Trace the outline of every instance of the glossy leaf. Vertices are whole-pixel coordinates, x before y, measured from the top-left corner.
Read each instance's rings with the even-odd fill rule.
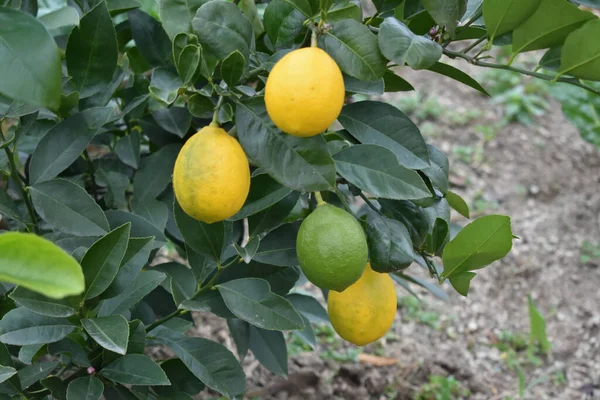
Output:
[[[251,180],[250,191],[244,205],[240,211],[230,219],[235,220],[242,219],[255,214],[269,207],[278,202],[292,192],[292,190],[280,184],[267,174],[263,174],[255,176]]]
[[[431,67],[441,58],[442,52],[442,47],[437,43],[429,39],[422,36],[415,35],[406,25],[394,18],[390,17],[385,19],[380,27],[379,36],[379,47],[384,56],[393,61],[400,66],[407,64],[414,69],[426,69]]]
[[[472,272],[463,272],[452,276],[449,280],[451,284],[458,293],[466,297],[470,288],[470,284],[472,279],[477,275]]]
[[[154,237],[153,246],[154,248],[158,248],[165,244],[167,240],[163,232],[158,229],[144,218],[131,213],[119,210],[109,210],[105,212],[111,228],[112,230],[126,223],[131,223],[131,237],[143,238],[146,237]]]
[[[165,273],[170,279],[170,289],[175,303],[178,307],[184,300],[190,299],[196,292],[198,285],[197,281],[192,270],[184,265],[173,262],[156,265],[155,268]]]
[[[381,95],[385,92],[384,87],[385,83],[383,78],[373,81],[363,81],[345,74],[343,74],[345,91],[351,93],[371,95]]]
[[[425,198],[431,195],[424,182],[417,172],[410,170],[399,165],[397,157],[389,150],[381,146],[366,144],[352,146],[337,153],[334,157],[338,173],[348,181],[362,190],[378,197],[400,200]]]
[[[26,389],[28,388],[38,381],[45,378],[51,374],[53,370],[57,368],[61,364],[57,361],[54,362],[46,361],[27,366],[19,370],[17,374],[21,383],[21,388]]]
[[[25,308],[16,308],[6,313],[0,322],[0,341],[5,344],[16,345],[20,346],[24,345],[41,344],[56,342],[64,338],[76,328],[71,322],[64,318],[54,318],[35,313]]]
[[[423,209],[409,201],[398,201],[382,199],[377,199],[381,206],[382,213],[388,217],[400,221],[407,228],[410,234],[414,247],[420,247],[424,242],[430,229],[429,223],[426,215]]]
[[[238,355],[240,360],[243,361],[247,354],[249,349],[249,345],[250,325],[245,321],[236,318],[232,318],[227,320],[228,327],[231,335],[235,343]]]
[[[207,0],[160,0],[159,5],[160,19],[165,30],[172,40],[178,33],[184,32],[191,33],[192,29],[191,22],[193,17],[200,6],[207,2]]]
[[[101,397],[104,390],[104,385],[101,380],[93,376],[88,376],[75,379],[68,385],[66,397],[67,400],[100,400]]]
[[[81,262],[82,267],[86,283],[85,299],[92,299],[103,293],[107,289],[114,279],[117,274],[126,251],[131,229],[131,224],[125,224],[115,229],[93,244],[85,254]]]
[[[13,99],[30,104],[47,107],[52,110],[58,110],[61,94],[61,63],[58,49],[54,41],[42,23],[30,15],[8,8],[0,7],[0,69],[3,75],[0,81],[0,93]]]
[[[102,301],[98,311],[98,316],[105,316],[117,314],[121,314],[122,315],[135,305],[151,292],[166,278],[166,274],[156,271],[143,271],[131,282],[130,286],[119,295],[109,299]]]
[[[561,59],[560,74],[568,74],[579,78],[600,81],[600,46],[597,41],[589,39],[600,33],[600,21],[596,19],[586,23],[585,25],[568,36],[562,49]]]
[[[470,218],[469,209],[467,204],[464,199],[454,192],[449,190],[446,194],[446,198],[449,204],[453,209],[466,218]]]
[[[131,283],[148,261],[153,245],[153,237],[139,238],[130,237],[127,248],[117,275],[107,290],[103,294],[103,298],[113,297],[123,292]]]
[[[172,358],[161,363],[160,366],[164,371],[171,383],[171,387],[153,387],[154,391],[161,396],[165,396],[170,398],[179,399],[179,397],[182,392],[192,396],[196,395],[206,387],[186,366],[181,359],[176,358]]]
[[[183,87],[183,83],[179,75],[170,69],[164,68],[157,68],[152,71],[151,84],[148,91],[157,99],[167,104],[173,103],[177,97],[179,88]]]
[[[275,0],[270,2],[264,12],[264,26],[267,35],[276,49],[282,49],[292,47],[296,39],[302,32],[305,28],[304,23],[312,14],[311,8],[307,0],[293,0],[289,1],[283,0]]]
[[[182,138],[187,134],[191,126],[192,116],[185,107],[172,107],[168,108],[160,108],[152,112],[152,116],[159,126],[167,131],[176,135]]]
[[[23,222],[26,220],[21,214],[12,198],[8,194],[5,190],[0,190],[0,212],[3,216]]]
[[[121,161],[125,164],[133,168],[137,169],[139,165],[140,159],[140,154],[141,136],[139,132],[134,130],[129,134],[118,139],[115,148],[115,152]]]
[[[293,304],[295,309],[313,323],[329,323],[329,317],[327,312],[318,300],[311,296],[305,295],[298,293],[293,293],[285,297]]]
[[[77,236],[100,236],[106,234],[109,229],[108,222],[101,208],[88,193],[85,189],[70,181],[63,179],[55,179],[38,183],[30,187],[31,198],[38,214],[56,230]]]
[[[298,202],[300,195],[298,191],[293,191],[280,201],[268,208],[258,213],[248,217],[249,231],[249,236],[251,237],[263,233],[267,233],[281,225],[290,214]]]
[[[222,79],[226,82],[229,87],[234,87],[238,82],[242,76],[246,65],[246,60],[242,54],[237,50],[226,57],[221,64],[221,75]]]
[[[145,349],[146,343],[146,330],[144,325],[142,321],[138,320],[133,321],[129,322],[129,339],[126,350],[128,354],[143,354]]]
[[[428,146],[430,157],[430,166],[422,171],[440,191],[444,194],[448,191],[448,185],[449,163],[447,156],[435,146],[429,144]]]
[[[335,185],[335,165],[328,152],[325,141],[320,135],[310,138],[300,138],[285,134],[276,128],[268,116],[264,103],[264,97],[257,97],[237,103],[236,119],[238,131],[238,138],[248,157],[265,170],[276,180],[287,187],[297,190],[312,191],[329,189]]]
[[[67,299],[52,299],[43,295],[21,287],[17,287],[10,295],[10,297],[15,303],[36,313],[52,317],[68,317],[74,314],[76,312]]]
[[[429,70],[446,76],[463,83],[468,86],[488,96],[491,96],[480,83],[466,73],[461,70],[450,65],[439,62],[437,62],[427,69]]]
[[[129,338],[129,325],[127,320],[121,316],[108,316],[82,320],[82,325],[90,336],[93,339],[104,348],[110,351],[123,355],[127,353],[127,346]]]
[[[445,26],[452,36],[453,35],[457,25],[467,10],[467,0],[422,0],[422,4],[438,25]]]
[[[139,201],[141,200],[134,199],[131,203],[131,207],[136,214],[144,218],[158,229],[164,231],[165,228],[168,221],[169,211],[165,204],[157,200],[147,199]]]
[[[406,227],[399,221],[391,219],[373,212],[369,212],[367,220],[367,227],[366,231],[370,254],[370,262],[373,270],[384,273],[396,271],[407,268],[414,261],[414,254],[410,234]]]
[[[351,135],[364,144],[372,144],[385,147],[393,152],[402,166],[412,169],[423,169],[429,165],[429,152],[426,144],[417,126],[402,112],[389,104],[371,101],[365,101],[347,105],[343,109],[338,119]]]
[[[196,220],[186,214],[181,208],[178,203],[174,203],[174,213],[177,224],[184,238],[187,245],[200,254],[216,262],[220,261],[221,255],[225,244],[226,227],[224,222],[220,222],[209,224]]]
[[[141,10],[137,9],[128,13],[128,18],[133,38],[137,48],[145,60],[152,66],[163,66],[168,65],[171,61],[171,51],[172,45],[170,40],[162,26],[159,22]]]
[[[111,381],[127,385],[170,385],[170,382],[161,367],[147,356],[139,354],[129,354],[119,358],[108,365],[101,370],[102,375]]]
[[[12,367],[6,366],[1,366],[0,364],[0,383],[4,382],[13,376],[17,373],[17,370]]]
[[[490,40],[491,42],[495,38],[513,30],[522,24],[537,8],[541,0],[483,0],[483,16]]]
[[[79,93],[80,98],[88,97],[97,93],[112,81],[113,74],[117,66],[118,51],[115,31],[112,20],[105,2],[100,2],[79,20],[79,26],[74,27],[69,36],[66,51],[66,60],[68,72],[72,78],[73,86]]]
[[[249,326],[249,348],[260,363],[270,371],[278,375],[287,376],[288,370],[288,358],[286,342],[282,332],[262,329],[253,326]]]
[[[254,255],[253,259],[259,262],[266,264],[280,266],[287,266],[291,267],[299,264],[296,253],[296,239],[300,224],[298,223],[289,224],[283,225],[273,231],[261,239],[259,247]]]
[[[177,60],[176,61],[176,67],[179,75],[182,81],[183,85],[187,85],[192,83],[201,60],[202,52],[201,48],[196,45],[189,45],[184,47]]]
[[[82,270],[76,260],[50,241],[35,235],[15,232],[9,232],[0,235],[0,281],[15,284],[42,294],[51,298],[57,299],[82,293],[85,287]]]
[[[511,250],[513,237],[511,229],[510,217],[498,215],[490,215],[479,218],[466,226],[459,232],[455,238],[446,245],[443,255],[444,269],[443,276],[448,277],[452,277],[460,273],[479,269],[503,257]]]
[[[259,278],[268,282],[273,293],[283,296],[287,294],[294,286],[299,276],[298,272],[296,268],[264,264],[258,262],[254,260],[248,264],[241,263],[232,265],[225,270],[217,281],[217,284],[243,278]]]
[[[369,28],[357,21],[348,19],[347,20],[337,21],[332,23],[332,28],[319,38],[320,45],[336,62],[344,73],[361,80],[372,81],[382,77],[385,72],[387,62],[381,53],[377,44],[377,36],[370,31]]]
[[[176,158],[181,148],[181,144],[170,144],[162,148],[141,160],[139,168],[134,178],[134,194],[137,200],[154,199],[163,192],[171,180],[172,173]]]
[[[415,88],[403,78],[388,70],[384,75],[384,82],[385,92],[411,91]]]

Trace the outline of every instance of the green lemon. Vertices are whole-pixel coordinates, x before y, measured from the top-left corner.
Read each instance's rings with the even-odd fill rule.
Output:
[[[312,283],[320,287],[341,292],[358,280],[363,273],[368,259],[368,248],[366,238],[361,226],[353,216],[340,208],[327,204],[322,204],[302,222],[297,238],[297,256],[303,272]]]

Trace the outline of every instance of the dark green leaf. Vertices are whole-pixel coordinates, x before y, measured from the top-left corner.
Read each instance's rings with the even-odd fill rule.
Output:
[[[372,144],[385,147],[393,152],[402,166],[412,169],[421,169],[429,167],[429,152],[426,144],[417,126],[402,112],[389,104],[371,101],[363,101],[344,106],[338,119],[351,135],[364,144]]]
[[[444,247],[448,242],[449,238],[449,226],[447,221],[440,218],[436,218],[431,234],[427,236],[427,241],[425,245],[425,248],[427,252],[440,256],[442,254]]]
[[[180,309],[201,312],[210,312],[222,318],[230,319],[236,317],[229,311],[220,294],[216,291],[212,291],[205,292],[196,297],[192,300],[184,300],[179,307]]]
[[[222,345],[203,338],[193,337],[187,337],[182,334],[178,334],[164,327],[159,327],[153,331],[157,341],[169,347],[186,365],[191,372],[201,381],[209,387],[231,398],[243,393],[245,389],[245,379],[244,372],[232,353]]]
[[[466,226],[459,232],[455,238],[446,245],[443,255],[444,269],[443,276],[448,277],[452,277],[460,273],[479,269],[495,261],[504,257],[511,249],[513,236],[511,230],[511,225],[510,218],[506,216],[496,215],[491,215],[479,218]]]
[[[365,144],[352,146],[337,153],[334,157],[338,173],[348,181],[362,190],[378,197],[400,200],[425,198],[432,196],[424,182],[417,172],[410,170],[399,165],[397,157],[390,150],[378,145]]]
[[[470,76],[461,70],[450,65],[438,62],[428,68],[429,70],[446,76],[456,80],[463,83],[488,96],[490,95],[481,84],[474,79]]]
[[[18,221],[25,222],[24,218],[18,209],[13,199],[9,196],[7,192],[3,190],[0,190],[0,214],[1,214],[9,218],[14,219]]]
[[[202,51],[200,47],[196,45],[189,45],[184,47],[177,60],[176,61],[176,65],[178,73],[182,81],[183,85],[187,85],[191,83],[195,75],[201,60]]]
[[[125,164],[133,168],[137,169],[139,165],[140,157],[140,153],[141,135],[137,130],[133,130],[130,134],[122,137],[117,141],[115,148],[115,152],[121,161]]]
[[[304,23],[312,14],[308,0],[275,0],[270,2],[264,12],[264,25],[266,33],[275,49],[282,49],[292,47],[296,39],[302,32],[305,28]]]
[[[335,2],[332,7],[328,10],[327,15],[327,21],[331,22],[352,19],[360,22],[362,19],[362,12],[361,7],[354,3],[349,1],[342,1],[338,2]]]
[[[193,94],[188,100],[188,109],[191,114],[196,117],[201,118],[208,118],[212,117],[213,111],[215,106],[210,98],[203,96],[199,94]]]
[[[134,199],[131,204],[131,207],[136,214],[142,217],[155,226],[155,227],[163,232],[168,221],[169,211],[166,205],[159,201],[146,198],[145,200],[141,200]]]
[[[331,23],[332,29],[327,32],[318,40],[322,47],[329,53],[339,66],[342,71],[351,76],[362,80],[371,81],[381,78],[385,72],[387,62],[381,53],[377,44],[377,36],[370,31],[369,28],[354,20],[344,20]]]
[[[152,71],[151,83],[148,91],[157,99],[167,104],[173,103],[177,97],[179,88],[183,86],[183,83],[179,75],[170,69],[164,68],[157,68]]]
[[[457,194],[449,190],[446,194],[446,198],[449,204],[453,209],[466,218],[470,218],[469,212],[469,208],[467,204],[464,199]]]
[[[92,365],[88,357],[86,349],[83,348],[82,345],[75,340],[71,337],[67,337],[57,342],[51,343],[48,346],[48,353],[52,355],[67,354],[75,365],[86,368]]]
[[[77,236],[102,236],[109,230],[108,222],[101,208],[83,188],[72,182],[64,179],[54,179],[52,180],[38,183],[30,187],[31,198],[38,214],[56,230]]]
[[[463,272],[453,276],[449,279],[451,284],[458,293],[466,297],[470,288],[470,284],[472,279],[477,275],[472,272]]]
[[[174,212],[177,225],[183,236],[187,245],[200,254],[219,263],[224,246],[226,245],[225,240],[226,231],[225,222],[220,222],[209,224],[195,220],[186,214],[181,208],[178,203],[174,203]]]
[[[253,28],[254,34],[256,38],[260,37],[264,31],[263,24],[254,0],[241,0],[238,5],[238,6],[242,12],[248,19],[251,23]]]
[[[491,42],[495,38],[513,30],[522,24],[537,8],[541,0],[521,0],[517,1],[495,0],[484,0],[483,5],[483,16],[490,40]]]
[[[263,233],[267,233],[281,225],[290,214],[298,202],[300,193],[296,191],[293,191],[277,203],[266,209],[258,213],[248,217],[249,233],[250,237]]]
[[[76,8],[68,6],[53,11],[38,18],[55,37],[58,34],[64,33],[68,34],[73,26],[79,25],[80,17]]]
[[[116,316],[110,316],[88,319],[84,319],[81,321],[83,326],[92,339],[93,339],[104,348],[108,350],[122,355],[126,354],[129,337],[129,327],[128,322],[124,317],[115,315]]]
[[[35,235],[15,232],[0,234],[0,281],[15,284],[53,298],[61,298],[82,293],[85,287],[84,278],[81,268],[75,259],[51,242]]]
[[[195,293],[198,286],[195,276],[191,269],[181,264],[173,262],[162,264],[153,267],[167,274],[170,279],[170,286],[175,305],[179,306],[183,301],[191,298]]]
[[[240,360],[243,361],[248,353],[249,348],[250,326],[247,322],[236,318],[226,320],[232,337],[235,343],[238,355]]]
[[[166,275],[157,271],[142,271],[122,293],[115,297],[102,301],[98,311],[98,316],[106,316],[116,314],[123,314],[140,301],[157,287],[166,277]]]
[[[221,77],[227,84],[230,88],[235,86],[242,76],[246,65],[246,60],[242,54],[237,50],[236,50],[225,58],[221,64]]]
[[[138,9],[128,12],[132,35],[138,50],[146,61],[152,66],[161,66],[168,65],[171,60],[171,42],[161,24],[149,15]]]
[[[137,172],[134,179],[134,195],[139,200],[154,199],[163,192],[171,180],[172,173],[176,158],[181,148],[181,144],[170,144],[153,153],[149,156],[142,159],[140,163],[140,167]]]
[[[299,265],[296,253],[296,239],[300,225],[300,223],[284,224],[261,239],[259,247],[253,258],[257,261],[265,264],[290,267]]]
[[[107,290],[103,294],[103,298],[113,297],[121,293],[130,285],[132,281],[139,273],[144,266],[148,261],[150,253],[153,247],[153,237],[141,238],[134,238],[130,237],[127,248],[117,275]]]
[[[385,19],[380,27],[379,38],[379,47],[384,56],[398,65],[403,66],[407,64],[414,69],[425,69],[429,68],[433,65],[441,58],[442,52],[442,47],[437,43],[429,39],[422,36],[415,35],[406,25],[394,18],[390,17]]]
[[[285,339],[282,332],[267,330],[249,326],[249,348],[261,364],[275,374],[280,375],[287,376],[288,370],[288,357]]]
[[[130,236],[131,224],[127,223],[115,229],[94,243],[85,254],[81,262],[82,267],[86,283],[86,290],[84,295],[84,299],[92,299],[103,293],[109,286],[116,276],[127,248],[128,241]]]
[[[102,186],[105,185],[107,189],[104,199],[107,206],[111,208],[127,208],[126,190],[130,187],[130,179],[127,175],[117,172],[110,171],[103,169],[98,169],[95,176],[98,184]]]
[[[414,260],[414,254],[410,234],[406,227],[399,221],[390,219],[377,213],[370,211],[367,220],[367,227],[366,231],[370,255],[370,262],[373,270],[384,273],[396,271],[407,268]]]
[[[133,394],[130,390],[123,386],[119,385],[113,386],[106,386],[104,391],[104,395],[105,399],[118,400],[139,400],[139,398]]]
[[[414,247],[420,247],[425,241],[430,228],[428,220],[422,208],[417,206],[411,202],[407,201],[398,201],[379,199],[378,201],[381,205],[383,214],[393,219],[400,221],[408,230],[410,234]]]
[[[237,104],[236,119],[239,140],[249,158],[265,170],[276,180],[286,186],[298,190],[310,191],[319,190],[325,190],[334,186],[335,182],[335,165],[329,154],[325,141],[321,135],[310,138],[300,138],[285,134],[276,128],[268,116],[264,103],[264,97],[256,97]]]
[[[239,220],[255,214],[269,207],[278,202],[292,192],[291,189],[281,185],[267,174],[260,174],[251,179],[250,191],[244,205],[240,211],[230,219],[235,220]]]
[[[160,19],[166,32],[172,39],[179,33],[183,32],[192,33],[191,20],[200,6],[207,2],[207,0],[162,0],[159,2],[160,8]]]
[[[286,297],[300,314],[306,317],[311,323],[329,323],[329,317],[327,312],[318,300],[311,296],[295,293],[294,293],[287,296]]]
[[[105,213],[112,229],[120,226],[128,222],[131,222],[131,237],[143,238],[144,237],[154,237],[153,247],[158,248],[165,244],[167,240],[163,232],[159,230],[153,225],[145,219],[134,214],[119,210],[110,210]]]
[[[422,0],[422,4],[438,25],[446,27],[452,37],[457,25],[467,10],[467,0]]]
[[[372,95],[382,95],[384,92],[384,78],[372,81],[365,81],[357,79],[343,73],[344,81],[344,85],[346,92],[361,94]]]
[[[47,353],[46,346],[45,344],[36,344],[23,346],[19,349],[18,359],[27,365],[31,365],[34,360],[43,355]]]
[[[60,400],[67,400],[66,396],[67,392],[67,386],[62,379],[55,376],[51,376],[40,381],[40,383],[51,392],[53,399]]]
[[[34,364],[21,369],[18,372],[18,376],[21,383],[21,388],[26,389],[35,383],[51,374],[54,369],[61,364],[58,362],[51,362],[47,361]]]
[[[237,50],[243,55],[245,59],[249,58],[250,47],[253,36],[252,27],[251,23],[233,3],[216,1],[203,4],[197,11],[192,20],[192,28],[197,35],[204,51],[205,50],[217,57],[221,60],[225,59],[228,55]]]
[[[233,244],[237,253],[238,253],[243,260],[247,264],[252,260],[258,249],[260,243],[260,239],[258,237],[254,237],[249,240],[247,244],[243,247],[234,242]]]
[[[596,37],[600,31],[600,22],[597,18],[588,22],[582,27],[568,36],[562,49],[560,69],[558,73],[571,75],[579,78],[600,81],[600,74],[599,70],[600,62],[600,46],[597,41],[590,41],[589,38]]]
[[[112,81],[113,74],[117,66],[118,50],[115,31],[112,20],[105,2],[100,2],[82,17],[78,26],[74,27],[69,37],[66,49],[66,60],[68,72],[71,77],[74,89],[78,91],[80,98],[88,97],[97,93]]]
[[[5,344],[18,345],[44,344],[58,341],[65,337],[75,329],[75,326],[66,319],[49,317],[38,314],[24,308],[17,308],[6,313],[0,323],[0,341]]]
[[[289,302],[282,297],[271,292],[270,286],[268,282],[261,279],[253,278],[247,278],[230,281],[220,284],[217,287],[230,311],[239,318],[248,322],[253,325],[265,329],[279,330],[298,329],[303,328],[303,323],[302,319]]]
[[[3,383],[17,373],[17,369],[16,371],[13,367],[1,366],[0,364],[0,383]]]
[[[423,172],[444,195],[448,190],[448,185],[449,163],[447,156],[435,146],[429,144],[428,146],[430,158],[430,167],[423,169]]]
[[[47,107],[52,110],[57,110],[59,106],[61,93],[61,64],[58,48],[42,23],[30,15],[12,9],[0,7],[0,65],[2,77],[0,83],[0,93],[13,99],[30,104]]]
[[[297,269],[289,267],[284,267],[259,263],[253,260],[250,264],[235,264],[227,268],[216,283],[229,282],[227,281],[243,278],[259,278],[268,282],[271,287],[273,292],[282,296],[287,294],[298,280],[299,275]]]
[[[93,376],[88,376],[86,377],[77,378],[68,385],[67,394],[67,400],[100,400],[101,397],[104,390],[104,385],[101,380]]]
[[[212,273],[217,267],[217,262],[209,257],[206,257],[194,251],[190,246],[186,244],[186,248],[187,258],[190,265],[198,282],[204,282]]]
[[[173,358],[159,364],[171,382],[171,387],[153,387],[153,390],[162,396],[175,396],[168,398],[178,399],[177,394],[183,392],[189,395],[194,396],[204,389],[205,385],[192,373],[180,359]]]
[[[74,314],[75,310],[66,299],[52,299],[41,294],[29,290],[19,286],[10,294],[10,298],[14,300],[19,305],[39,314],[54,317],[68,317]]]
[[[126,349],[128,354],[143,354],[145,349],[146,341],[146,330],[144,325],[142,321],[138,320],[133,321],[129,322],[129,341]]]
[[[101,374],[112,381],[128,385],[170,385],[170,382],[162,369],[153,361],[147,356],[139,354],[129,354],[119,358],[108,365],[101,370]]]
[[[30,183],[34,184],[51,179],[71,165],[81,154],[98,131],[114,114],[113,108],[108,107],[92,108],[73,115],[57,124],[42,138],[33,154],[29,168],[30,178]]]
[[[182,138],[187,134],[191,126],[192,116],[185,107],[172,107],[168,108],[160,108],[152,112],[152,116],[159,126],[167,131],[176,135]]]

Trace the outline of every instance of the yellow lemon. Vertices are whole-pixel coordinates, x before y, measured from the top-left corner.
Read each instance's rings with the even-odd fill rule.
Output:
[[[352,285],[342,292],[330,291],[328,297],[328,313],[332,324],[336,332],[344,339],[356,345],[363,346],[379,339],[390,329],[396,315],[397,305],[396,291],[391,277],[387,274],[383,274],[373,271],[369,262],[361,278]]]
[[[185,213],[200,221],[211,223],[224,220],[236,214],[244,204],[249,192],[250,184],[250,171],[247,157],[239,143],[219,127],[208,126],[203,128],[189,139],[182,148],[176,160],[173,175],[173,184],[175,195],[179,204]]]
[[[338,117],[344,103],[345,92],[342,74],[336,62],[323,50],[315,47],[310,47],[291,51],[275,64],[269,75],[265,90],[265,101],[268,114],[277,127],[288,134],[301,137],[309,137],[319,134],[329,127]]]

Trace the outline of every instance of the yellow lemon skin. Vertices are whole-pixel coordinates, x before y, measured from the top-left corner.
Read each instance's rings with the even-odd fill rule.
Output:
[[[340,113],[344,103],[345,92],[342,74],[336,62],[323,50],[315,47],[311,47],[291,51],[275,64],[268,77],[265,90],[265,101],[268,114],[277,127],[288,134],[301,137],[309,137],[317,135],[325,130],[336,120]]]
[[[211,223],[224,220],[236,214],[244,204],[249,192],[250,184],[250,170],[247,157],[239,143],[222,129],[218,127],[207,126],[203,128],[189,139],[182,148],[176,160],[173,175],[173,185],[176,198],[183,211],[190,216],[202,222]]]
[[[363,346],[379,339],[390,329],[395,318],[397,307],[397,300],[395,288],[392,280],[388,274],[381,274],[372,270],[368,263],[364,272],[359,280],[342,292],[330,291],[328,297],[328,313],[332,324],[335,330],[343,339],[356,345]]]

